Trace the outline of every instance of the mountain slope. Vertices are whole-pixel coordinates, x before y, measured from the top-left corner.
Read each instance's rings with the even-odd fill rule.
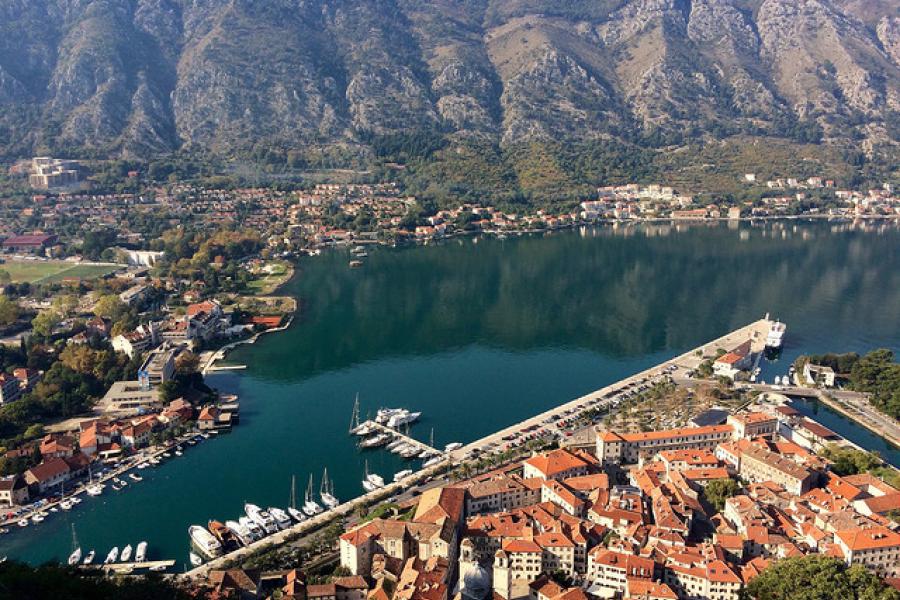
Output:
[[[525,0],[267,0],[46,0],[0,0],[0,154],[10,156],[44,151],[144,157],[186,148],[233,154],[261,147],[301,148],[349,145],[366,148],[374,139],[412,132],[435,132],[452,140],[507,147],[539,141],[623,141],[651,146],[740,133],[851,143],[869,151],[896,145],[900,95],[900,6],[888,0]]]

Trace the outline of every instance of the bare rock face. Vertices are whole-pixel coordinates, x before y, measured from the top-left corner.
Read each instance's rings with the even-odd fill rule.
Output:
[[[749,129],[780,135],[784,122],[816,123],[827,140],[864,139],[867,145],[891,144],[888,121],[900,108],[900,7],[888,0],[604,0],[589,2],[529,0],[265,0],[0,0],[0,132],[0,154],[24,154],[34,149],[89,149],[114,155],[147,156],[189,147],[227,153],[269,144],[291,147],[356,144],[373,136],[429,130],[457,136],[474,136],[507,146],[535,140],[674,139]]]

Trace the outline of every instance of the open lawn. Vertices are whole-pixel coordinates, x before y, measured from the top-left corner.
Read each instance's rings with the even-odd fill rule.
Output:
[[[100,277],[113,272],[121,267],[119,265],[111,264],[79,264],[62,261],[6,261],[0,265],[0,269],[9,273],[13,282],[44,283],[54,283],[68,277],[78,277],[82,279],[90,279]]]

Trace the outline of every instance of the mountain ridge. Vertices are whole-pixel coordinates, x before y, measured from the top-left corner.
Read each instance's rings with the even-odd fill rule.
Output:
[[[18,156],[41,152],[88,152],[96,155],[145,157],[185,150],[238,153],[269,144],[289,148],[351,147],[370,154],[372,137],[430,130],[450,139],[507,148],[536,141],[622,141],[653,147],[707,137],[714,139],[740,133],[851,145],[869,152],[896,152],[900,105],[900,7],[886,0],[649,0],[436,0],[426,3],[414,0],[267,0],[50,0],[39,4],[22,0],[0,0],[0,155]]]

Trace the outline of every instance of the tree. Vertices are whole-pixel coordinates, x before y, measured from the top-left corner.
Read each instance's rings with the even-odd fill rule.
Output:
[[[170,379],[159,385],[159,393],[161,401],[166,402],[174,400],[182,395],[182,387],[180,383],[177,379]]]
[[[759,600],[841,600],[854,599],[877,600],[900,600],[900,593],[885,585],[883,581],[860,565],[855,565],[848,568],[842,561],[835,558],[814,554],[800,557],[789,558],[777,561],[752,580],[743,591],[744,597]]]
[[[11,283],[12,279],[10,273],[4,269],[0,269],[0,284],[4,284],[3,285]]]
[[[725,479],[718,479],[710,481],[703,490],[703,494],[708,503],[719,513],[724,509],[726,500],[734,495],[739,491],[740,487],[735,480],[729,478]]]
[[[54,310],[48,309],[40,312],[32,321],[32,327],[35,334],[48,339],[52,334],[54,329],[58,326],[61,321],[61,316]]]
[[[114,294],[109,294],[101,297],[96,303],[94,307],[94,312],[97,316],[109,318],[113,320],[117,320],[127,311],[127,307],[118,295]]]
[[[18,304],[5,295],[0,295],[0,325],[9,325],[17,321],[20,315],[20,310]]]
[[[62,316],[68,316],[78,305],[78,299],[76,296],[68,294],[63,294],[55,297],[53,303],[53,308],[59,312]]]

